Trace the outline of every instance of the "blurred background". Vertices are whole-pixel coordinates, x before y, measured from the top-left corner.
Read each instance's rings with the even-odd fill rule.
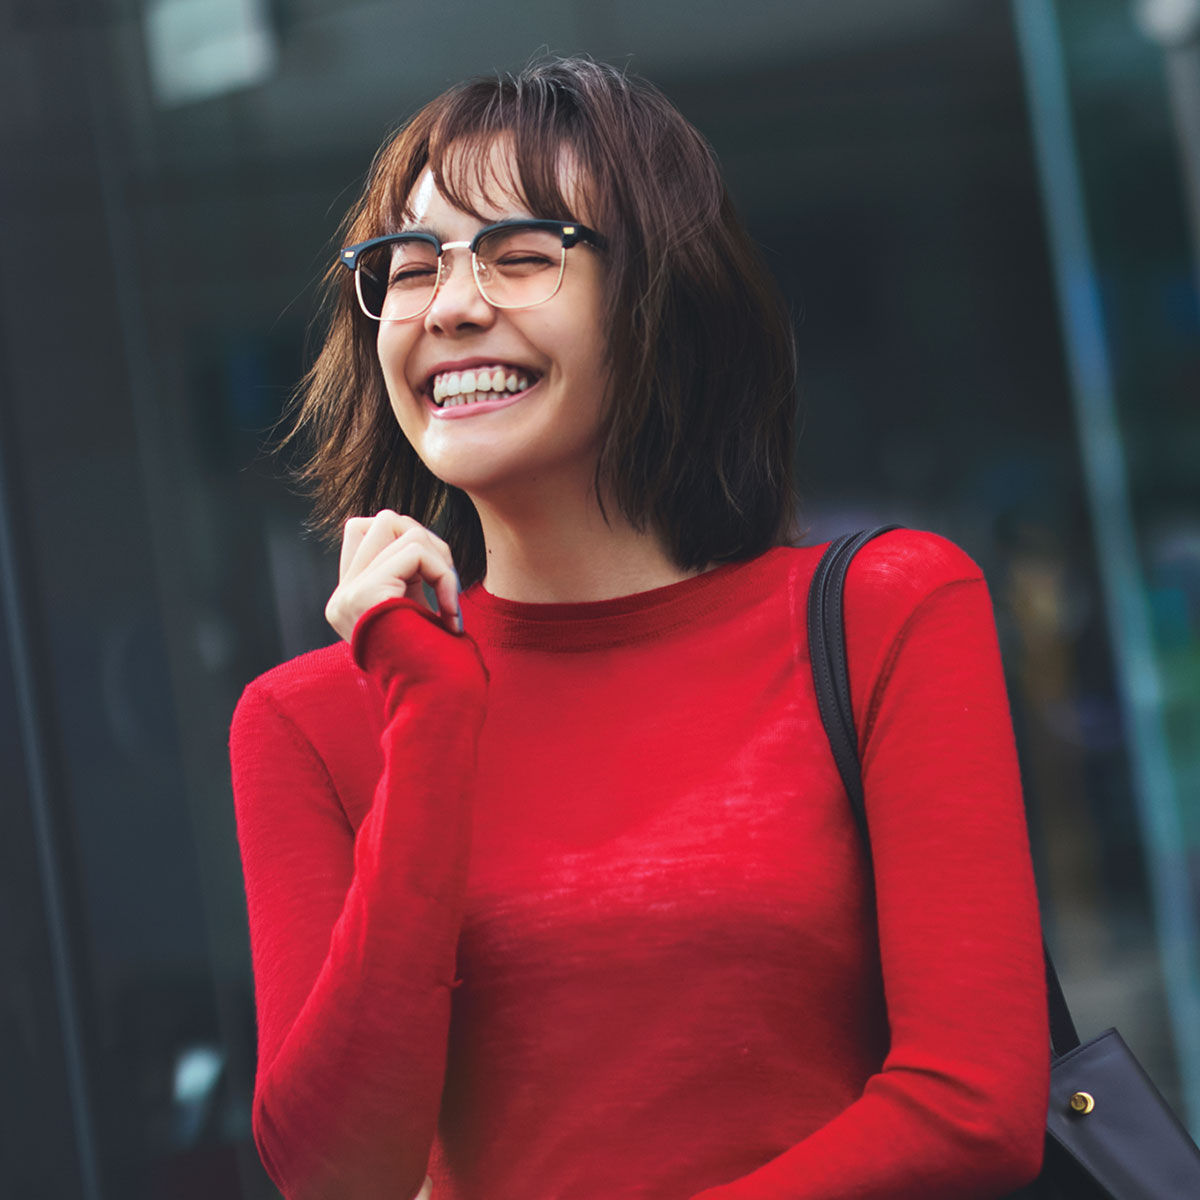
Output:
[[[985,568],[1001,631],[1048,937],[1085,1037],[1115,1023],[1195,1133],[1200,1122],[1200,4],[1187,0],[782,0],[729,7],[714,0],[525,0],[508,6],[476,0],[0,0],[0,749],[4,783],[0,932],[0,1195],[147,1200],[274,1197],[250,1138],[254,1029],[252,980],[226,752],[228,719],[245,682],[283,658],[334,640],[321,615],[337,563],[304,529],[306,508],[265,448],[311,351],[315,283],[336,249],[335,228],[384,135],[422,103],[467,75],[517,68],[538,51],[587,52],[653,78],[714,144],[743,214],[793,303],[801,346],[804,429],[797,450],[810,542],[886,519],[954,538]]]

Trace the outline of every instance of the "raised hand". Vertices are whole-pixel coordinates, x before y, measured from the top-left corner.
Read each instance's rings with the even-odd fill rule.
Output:
[[[461,611],[458,600],[459,584],[448,544],[414,519],[386,508],[372,517],[349,518],[345,526],[339,566],[339,582],[325,608],[325,617],[340,636],[349,643],[359,617],[385,599],[406,597],[426,605],[421,582],[428,583],[436,592],[439,614],[449,632],[462,633]]]

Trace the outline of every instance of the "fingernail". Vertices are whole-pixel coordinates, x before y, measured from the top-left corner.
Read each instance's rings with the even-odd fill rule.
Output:
[[[456,585],[456,615],[458,628],[458,632],[461,633],[465,631],[460,599],[462,588],[457,572],[455,570],[454,574]]]

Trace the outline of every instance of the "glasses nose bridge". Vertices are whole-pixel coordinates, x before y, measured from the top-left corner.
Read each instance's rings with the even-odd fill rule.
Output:
[[[446,251],[461,250],[466,251],[471,259],[470,278],[473,286],[482,296],[475,273],[474,253],[471,241],[462,240],[441,243],[438,259],[438,276],[435,291],[435,296],[430,298],[431,305],[436,298],[436,294],[441,292],[444,284],[450,279],[453,269],[450,256]]]

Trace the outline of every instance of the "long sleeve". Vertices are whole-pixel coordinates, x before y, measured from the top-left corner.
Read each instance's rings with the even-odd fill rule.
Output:
[[[855,1102],[799,1143],[746,1175],[696,1194],[692,1200],[980,1200],[1006,1194],[1035,1176],[1040,1163],[1048,1087],[1049,1052],[1038,916],[1010,718],[987,588],[971,560],[941,539],[922,539],[917,548],[951,560],[951,576],[917,601],[890,638],[874,647],[855,642],[855,629],[878,624],[884,596],[899,572],[878,550],[872,567],[852,566],[846,603],[852,690],[860,739],[874,865],[880,956],[890,1035],[887,1057]]]
[[[388,601],[363,615],[351,647],[356,663],[379,682],[385,696],[382,766],[369,811],[355,833],[324,761],[263,679],[249,685],[236,711],[231,732],[232,775],[248,906],[258,1014],[259,1054],[252,1123],[260,1155],[275,1182],[290,1199],[415,1197],[424,1181],[443,1088],[450,1008],[472,833],[472,789],[477,743],[486,705],[486,672],[471,639],[449,635],[412,601]],[[348,710],[332,719],[353,722],[357,714]]]

